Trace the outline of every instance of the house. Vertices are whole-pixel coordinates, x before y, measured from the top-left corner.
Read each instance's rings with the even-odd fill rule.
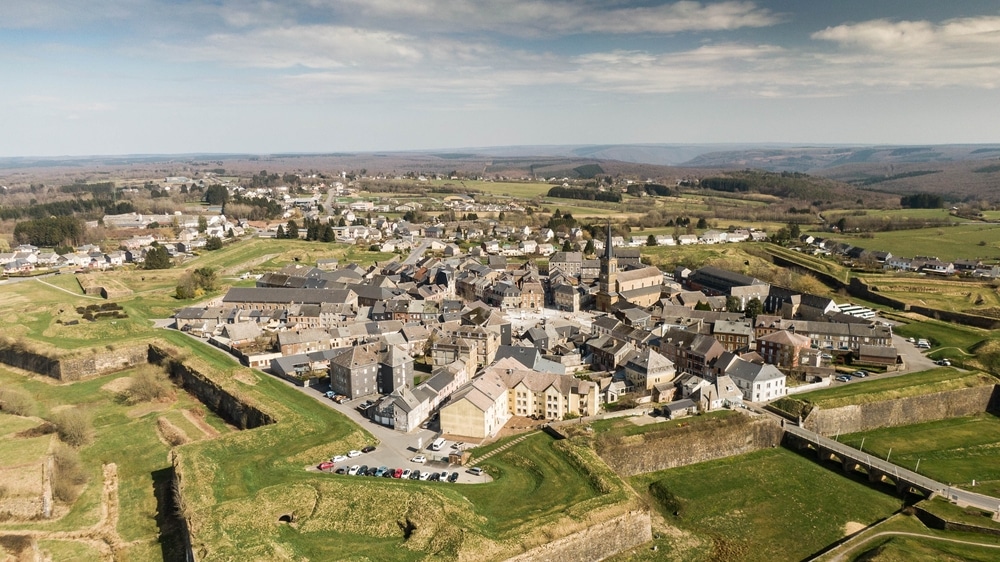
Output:
[[[503,427],[511,416],[508,401],[508,389],[503,380],[494,372],[487,371],[454,393],[448,403],[440,409],[440,430],[445,434],[480,439],[492,437]]]
[[[711,411],[743,403],[743,394],[731,377],[723,375],[716,378],[714,382],[706,382],[700,385],[690,394],[690,398],[697,403],[701,411]]]
[[[797,367],[802,353],[810,348],[811,342],[809,337],[786,330],[780,330],[767,335],[757,340],[757,353],[769,364],[788,369]]]
[[[509,360],[505,360],[486,370],[499,375],[508,390],[508,402],[511,414],[527,417],[532,416],[543,419],[560,420],[567,417],[595,415],[598,411],[598,385],[594,382],[581,380],[569,375],[561,375],[520,368]]]
[[[647,347],[637,355],[626,361],[624,368],[626,380],[639,391],[651,392],[656,385],[672,382],[676,376],[676,371],[674,363],[656,351]]]
[[[675,419],[696,414],[698,411],[698,405],[692,400],[687,398],[671,402],[662,406],[661,410],[668,419]]]
[[[752,402],[762,402],[776,399],[785,396],[787,392],[786,385],[786,377],[773,365],[768,364],[758,365],[738,358],[731,367],[727,369],[726,374],[735,382],[737,387],[741,390],[744,400]]]
[[[377,392],[378,356],[376,348],[371,345],[354,346],[347,352],[339,355],[331,361],[329,370],[332,390],[338,394],[345,395],[352,399],[371,394]]]
[[[709,375],[711,363],[726,350],[714,337],[671,328],[661,336],[659,349],[660,353],[673,362],[678,371],[694,374],[703,377]]]

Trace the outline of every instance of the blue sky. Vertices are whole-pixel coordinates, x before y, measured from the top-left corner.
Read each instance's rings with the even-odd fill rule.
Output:
[[[289,0],[285,1],[37,0],[5,3],[0,9],[0,156],[221,152],[307,152],[424,149],[522,144],[791,142],[797,143],[918,144],[1000,142],[1000,5],[994,0],[796,0],[696,2],[557,0]]]

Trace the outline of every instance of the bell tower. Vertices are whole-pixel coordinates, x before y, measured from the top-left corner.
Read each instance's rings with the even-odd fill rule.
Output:
[[[612,236],[610,222],[609,220],[607,228],[607,235],[604,254],[600,261],[600,268],[598,292],[596,296],[596,303],[598,311],[610,313],[614,304],[616,304],[618,299],[617,284],[617,272],[618,268],[612,245]]]

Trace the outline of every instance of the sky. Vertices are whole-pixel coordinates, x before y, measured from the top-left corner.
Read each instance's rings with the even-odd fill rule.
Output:
[[[2,0],[0,14],[0,156],[213,153],[354,152],[521,145],[667,143],[947,144],[1000,142],[1000,5],[994,0],[768,0],[753,1],[507,0],[31,0]]]

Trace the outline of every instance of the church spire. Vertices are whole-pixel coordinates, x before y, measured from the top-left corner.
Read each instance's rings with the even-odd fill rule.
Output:
[[[612,241],[612,233],[610,220],[608,220],[607,227],[607,233],[605,247],[605,258],[610,260],[613,256]]]

